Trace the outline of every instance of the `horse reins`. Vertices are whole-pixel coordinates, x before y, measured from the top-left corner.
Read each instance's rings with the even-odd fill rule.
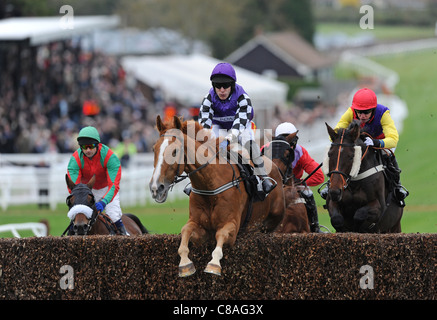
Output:
[[[343,183],[343,189],[346,189],[352,177],[350,175],[343,172],[339,170],[340,159],[341,151],[342,147],[355,147],[356,145],[352,143],[343,143],[343,142],[345,131],[342,131],[342,133],[340,143],[334,143],[336,142],[331,143],[331,146],[339,146],[338,154],[337,157],[336,168],[328,173],[327,176],[331,179],[332,174],[339,174],[341,177]],[[366,155],[368,151],[370,146],[367,146],[365,151],[361,157],[360,161],[362,161]]]
[[[223,192],[228,189],[234,187],[238,187],[240,182],[243,181],[241,178],[236,178],[235,170],[228,159],[226,159],[227,163],[232,166],[231,167],[233,171],[233,178],[230,182],[223,185],[213,190],[203,190],[192,188],[191,191],[196,194],[205,195],[216,195]],[[220,156],[218,150],[208,161],[197,168],[190,172],[185,175],[179,174],[181,161],[178,161],[178,164],[175,177],[169,188],[172,189],[174,185],[188,178],[193,174],[197,173],[211,163],[212,159],[216,159],[218,153]],[[175,135],[164,134],[160,137],[173,137],[177,139],[181,142],[181,148],[185,147],[184,146],[183,139]],[[185,153],[181,153],[181,154],[185,155]]]

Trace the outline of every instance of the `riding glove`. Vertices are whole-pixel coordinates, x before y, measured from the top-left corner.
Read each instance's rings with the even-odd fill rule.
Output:
[[[366,140],[365,138],[364,142],[366,146],[380,147],[381,147],[381,140],[377,139],[371,139],[370,137],[366,137]]]
[[[102,212],[106,206],[106,203],[104,201],[100,201],[95,204],[96,209],[98,212]]]

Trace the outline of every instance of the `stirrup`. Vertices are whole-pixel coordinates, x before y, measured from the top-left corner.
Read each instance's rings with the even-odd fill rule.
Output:
[[[192,188],[190,184],[189,184],[184,188],[183,192],[187,195],[190,196],[190,194],[192,190]]]
[[[400,185],[395,187],[395,196],[398,201],[403,201],[409,194],[409,192],[404,186]]]
[[[272,178],[267,176],[261,176],[262,184],[263,191],[267,194],[268,194],[277,186],[277,182]]]
[[[329,228],[323,225],[320,225],[319,223],[319,233],[325,234],[332,233]],[[327,230],[325,231],[320,230],[323,229],[322,228]]]
[[[329,190],[329,184],[328,186],[329,181],[328,181],[324,183],[317,189],[319,190],[317,190],[319,194],[322,198],[322,199],[326,200]]]

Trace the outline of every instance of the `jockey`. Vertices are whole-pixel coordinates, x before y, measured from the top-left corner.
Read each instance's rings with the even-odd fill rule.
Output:
[[[276,187],[276,183],[272,178],[268,177],[264,166],[264,162],[260,152],[259,147],[255,141],[254,131],[252,129],[254,112],[250,98],[242,87],[236,83],[237,79],[235,69],[228,63],[220,63],[215,66],[210,77],[213,86],[203,100],[200,109],[198,122],[205,128],[212,129],[216,137],[223,136],[229,141],[236,139],[247,150],[254,165],[255,174],[259,176],[262,183],[263,190],[267,195]]]
[[[362,88],[356,92],[353,98],[352,104],[342,116],[334,129],[336,131],[340,128],[347,128],[350,123],[354,120],[359,120],[363,132],[370,134],[374,138],[366,137],[364,143],[368,146],[379,148],[386,148],[391,149],[394,153],[399,139],[399,134],[391,117],[389,109],[383,105],[377,103],[377,96],[373,91],[367,88]],[[387,169],[389,173],[393,178],[395,186],[395,196],[402,206],[405,205],[404,200],[410,193],[401,185],[400,178],[400,170],[394,154],[390,153],[383,157]]]
[[[70,178],[75,184],[82,183],[87,183],[95,174],[96,178],[92,191],[97,201],[95,205],[97,211],[102,212],[106,207],[106,213],[111,219],[122,235],[128,235],[121,219],[122,215],[122,211],[120,207],[119,193],[121,174],[121,165],[119,160],[115,153],[107,146],[100,143],[100,137],[96,128],[89,126],[80,130],[77,140],[80,148],[75,151],[71,157],[67,169],[67,173]]]
[[[318,220],[317,207],[312,190],[308,187],[319,185],[324,182],[324,175],[318,163],[311,157],[306,149],[298,143],[297,145],[291,146],[294,151],[294,160],[292,164],[294,178],[298,181],[298,184],[302,182],[302,178],[304,171],[308,174],[313,173],[304,183],[304,188],[300,193],[305,200],[305,204],[310,225],[311,232],[321,232]],[[288,135],[299,132],[291,122],[285,122],[278,125],[275,131],[275,137],[284,136],[284,139]]]

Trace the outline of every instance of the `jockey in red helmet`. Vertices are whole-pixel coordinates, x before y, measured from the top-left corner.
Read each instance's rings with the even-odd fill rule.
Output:
[[[365,144],[372,147],[381,148],[386,148],[390,149],[394,152],[397,146],[399,139],[399,135],[393,120],[390,115],[390,110],[386,106],[377,103],[377,96],[373,90],[366,88],[362,88],[356,92],[352,100],[352,104],[341,117],[334,130],[336,131],[340,128],[347,128],[353,120],[359,120],[363,132],[367,132],[372,138],[366,136]],[[401,171],[397,163],[396,158],[390,154],[384,158],[388,171],[392,174],[395,186],[395,195],[401,206],[405,205],[404,200],[410,193],[401,185],[400,178]],[[320,192],[322,196],[324,190]]]

